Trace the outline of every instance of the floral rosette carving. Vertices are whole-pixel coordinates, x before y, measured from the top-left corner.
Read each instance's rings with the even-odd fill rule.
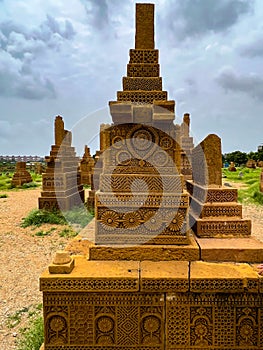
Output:
[[[140,221],[140,219],[141,219],[139,214],[136,212],[130,212],[125,214],[124,215],[123,220],[123,224],[125,228],[130,229],[137,229],[141,222]]]
[[[115,229],[119,224],[119,216],[116,212],[112,211],[106,211],[102,214],[101,219],[101,221],[104,228],[107,230],[111,231]]]

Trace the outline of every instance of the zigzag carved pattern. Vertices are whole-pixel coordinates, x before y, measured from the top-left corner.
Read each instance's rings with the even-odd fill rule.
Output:
[[[124,192],[131,193],[131,187],[133,192],[138,192],[142,193],[142,182],[146,183],[147,189],[143,192],[160,192],[165,194],[174,193],[182,193],[182,180],[181,176],[166,176],[168,175],[160,176],[151,176],[135,175],[131,176],[119,175],[101,175],[101,190],[104,192]],[[135,180],[138,181],[141,181],[136,184]]]

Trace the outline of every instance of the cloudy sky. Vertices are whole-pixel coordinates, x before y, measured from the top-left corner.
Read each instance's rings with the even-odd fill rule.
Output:
[[[66,128],[73,130],[73,143],[77,148],[78,154],[82,154],[82,143],[89,144],[94,152],[98,146],[97,139],[100,123],[110,123],[108,112],[108,101],[116,99],[116,91],[122,89],[121,82],[126,73],[130,47],[134,48],[135,0],[0,0],[0,154],[17,154],[48,155],[53,141],[53,119],[58,114],[63,116]],[[176,118],[179,123],[184,112],[191,113],[191,130],[197,144],[209,133],[217,133],[222,139],[223,152],[256,150],[263,140],[263,0],[155,0],[155,43],[160,52],[161,73],[164,88],[176,102]]]

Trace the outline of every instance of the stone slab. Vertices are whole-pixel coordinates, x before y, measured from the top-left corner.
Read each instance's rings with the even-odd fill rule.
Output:
[[[196,238],[201,250],[201,260],[206,261],[225,261],[254,263],[258,263],[263,262],[263,242],[261,242],[252,237],[247,238],[226,238],[228,239],[220,238]]]
[[[140,267],[141,265],[140,286],[140,290],[144,292],[187,292],[189,289],[189,263],[185,261],[162,261],[158,262],[148,261],[142,261]]]
[[[257,293],[259,290],[259,277],[257,273],[249,264],[237,263],[211,263],[199,261],[190,263],[190,291],[197,293],[211,293],[215,292],[226,293],[236,293],[248,291]]]
[[[190,244],[186,245],[175,246],[171,245],[159,245],[121,246],[117,245],[113,246],[96,246],[90,247],[90,251],[89,260],[132,260],[141,261],[145,260],[158,261],[169,261],[173,260],[178,261],[178,260],[185,261],[192,261],[199,260],[199,248],[194,238],[190,235],[189,240]]]
[[[67,292],[79,292],[83,291],[88,292],[111,291],[125,292],[132,291],[139,291],[139,262],[129,261],[87,261],[85,257],[75,257],[75,267],[71,273],[67,275],[63,274],[50,274],[47,269],[40,277],[40,291]]]

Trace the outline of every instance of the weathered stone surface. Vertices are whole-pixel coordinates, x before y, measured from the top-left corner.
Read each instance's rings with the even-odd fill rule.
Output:
[[[197,241],[200,247],[201,251],[201,260],[208,261],[223,261],[244,262],[253,263],[258,262],[258,263],[263,261],[263,243],[259,241],[252,237],[239,239],[235,238],[220,239],[202,238],[197,238]]]
[[[258,274],[254,271],[252,267],[247,264],[227,263],[211,263],[199,261],[191,262],[190,267],[190,291],[200,293],[204,292],[209,293],[221,292],[226,293],[238,293],[248,291],[257,293],[259,290],[259,281]]]
[[[145,49],[149,50],[150,49],[154,49],[154,5],[152,4],[136,4],[136,27],[135,44],[135,48],[138,49]]]
[[[140,265],[141,274],[140,275],[140,290],[144,292],[187,292],[189,289],[189,261],[160,261],[156,262],[148,261],[142,261]]]
[[[192,158],[193,178],[194,182],[208,187],[211,186],[222,186],[222,176],[221,172],[222,164],[221,153],[222,155],[221,146],[221,140],[218,136],[214,134],[210,134],[197,146],[192,150]]]
[[[45,292],[49,291],[58,292],[76,292],[87,291],[92,292],[107,291],[123,291],[121,292],[135,291],[139,291],[139,262],[129,261],[88,261],[83,257],[75,257],[75,267],[69,275],[50,274],[47,270],[43,273],[40,279],[40,290]]]
[[[177,260],[193,261],[199,259],[199,248],[195,241],[193,237],[190,236],[190,243],[186,245],[173,246],[171,245],[151,245],[129,246],[95,246],[90,248],[90,259],[93,260],[144,260],[160,261],[164,260],[166,261]]]

